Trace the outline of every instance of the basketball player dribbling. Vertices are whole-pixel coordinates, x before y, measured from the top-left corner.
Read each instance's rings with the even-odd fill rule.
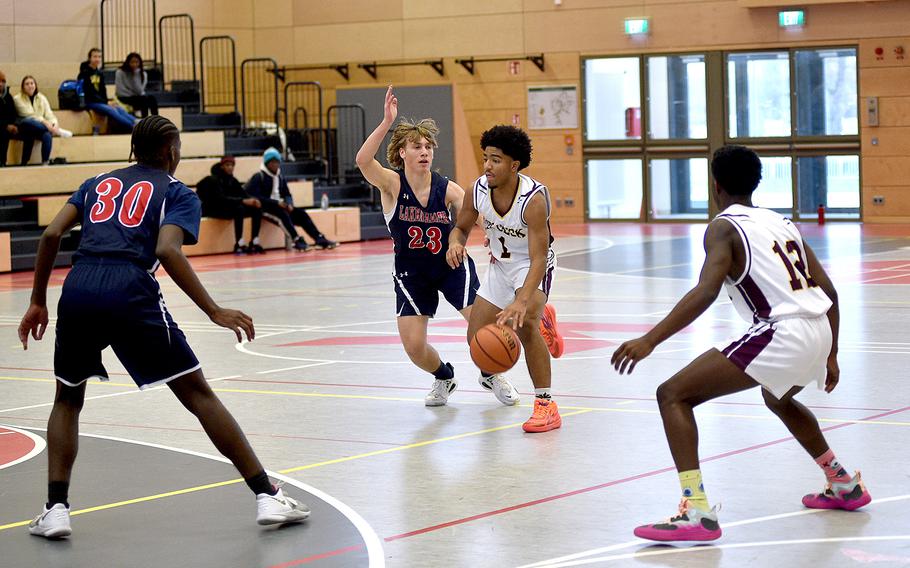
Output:
[[[481,286],[469,320],[468,341],[484,326],[495,322],[515,329],[524,349],[528,368],[535,390],[535,400],[532,415],[523,425],[525,432],[544,432],[561,427],[561,420],[556,402],[551,397],[551,357],[563,354],[563,340],[556,325],[555,312],[547,303],[556,261],[549,224],[550,199],[547,187],[519,171],[531,164],[531,141],[525,132],[513,126],[498,125],[483,133],[481,140],[484,175],[476,180],[471,191],[466,193],[456,224],[450,236],[447,257],[450,266],[457,267],[467,259],[465,243],[479,216],[483,217],[485,234],[489,240],[491,262],[485,279]]]
[[[872,501],[858,471],[851,477],[830,449],[813,414],[793,397],[813,381],[830,393],[839,382],[838,351],[839,313],[836,290],[811,248],[805,243],[794,224],[774,211],[752,206],[752,195],[761,180],[761,162],[753,150],[740,146],[726,146],[715,152],[711,166],[715,182],[714,197],[722,212],[708,226],[704,240],[706,257],[697,285],[681,299],[668,315],[644,336],[621,344],[611,359],[619,373],[630,372],[662,342],[687,326],[711,306],[723,285],[738,313],[753,325],[738,339],[707,351],[657,388],[657,399],[683,495],[677,514],[665,521],[637,527],[634,532],[637,537],[660,541],[709,541],[722,535],[715,508],[710,508],[702,483],[698,454],[698,435],[693,408],[704,402],[760,385],[765,404],[783,423],[824,472],[828,483],[821,493],[805,495],[801,501],[807,508],[856,510]]]
[[[426,406],[443,406],[457,386],[453,365],[442,361],[437,351],[428,343],[427,332],[429,319],[435,315],[440,293],[465,319],[469,319],[479,285],[474,262],[469,257],[464,265],[450,267],[446,261],[451,224],[450,207],[458,213],[462,206],[464,191],[458,184],[433,171],[432,166],[437,140],[438,129],[432,118],[413,123],[403,120],[395,126],[387,151],[388,162],[395,170],[385,168],[374,158],[383,139],[398,117],[398,102],[390,85],[385,96],[383,121],[366,140],[356,156],[356,162],[366,180],[380,190],[384,216],[394,243],[394,281],[397,299],[397,325],[404,349],[413,364],[434,376],[434,384],[425,398]],[[485,384],[502,404],[513,405],[518,401],[518,392],[502,377],[492,377]]]

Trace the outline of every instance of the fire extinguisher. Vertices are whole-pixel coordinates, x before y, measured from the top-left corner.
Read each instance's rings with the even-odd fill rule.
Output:
[[[818,224],[821,225],[825,224],[825,207],[823,204],[819,204],[818,208],[817,213]]]

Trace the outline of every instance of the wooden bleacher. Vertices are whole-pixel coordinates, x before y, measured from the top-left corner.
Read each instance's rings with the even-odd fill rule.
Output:
[[[0,178],[0,197],[11,197],[45,195],[71,194],[87,179],[98,175],[103,172],[125,167],[129,165],[125,160],[119,162],[72,164],[45,166],[9,167],[3,169]],[[210,168],[217,160],[213,158],[190,158],[182,159],[174,176],[192,187],[210,173]],[[258,157],[236,157],[235,176],[244,183],[259,169],[262,160]]]
[[[131,134],[112,134],[100,136],[76,136],[69,138],[54,138],[51,159],[64,158],[68,164],[77,163],[121,161],[130,155]],[[181,133],[181,153],[184,158],[205,157],[217,158],[224,154],[224,133],[217,131],[203,131]],[[22,149],[22,142],[18,140],[11,140],[9,146],[7,164],[18,164]],[[40,165],[41,141],[36,141],[33,148],[30,165]]]
[[[99,130],[99,134],[108,134],[108,126],[107,117],[90,111],[54,110],[60,127],[72,131],[76,136],[93,134],[93,127],[97,126]],[[159,109],[159,114],[171,120],[181,131],[183,127],[182,111],[181,107],[163,107]]]

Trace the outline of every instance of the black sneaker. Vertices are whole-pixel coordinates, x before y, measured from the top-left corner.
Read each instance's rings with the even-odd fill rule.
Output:
[[[247,253],[252,254],[265,254],[265,249],[261,245],[257,244],[250,244],[247,250]]]
[[[302,237],[298,237],[294,243],[294,248],[299,251],[306,252],[312,249],[311,248]]]
[[[247,254],[249,251],[249,247],[245,245],[235,244],[233,249],[233,253],[239,255],[243,254]]]
[[[335,248],[339,245],[337,242],[329,240],[323,237],[315,241],[315,248],[322,249],[328,249],[330,250]]]

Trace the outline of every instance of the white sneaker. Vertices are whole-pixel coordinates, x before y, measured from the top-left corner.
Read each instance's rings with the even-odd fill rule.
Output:
[[[430,407],[441,406],[445,405],[450,394],[455,391],[457,387],[457,383],[454,379],[446,380],[442,380],[436,379],[430,392],[425,396],[425,405]]]
[[[61,503],[56,503],[49,510],[44,505],[42,514],[36,517],[29,525],[29,530],[30,534],[47,538],[63,538],[71,535],[72,531],[70,521],[70,514],[69,509]]]
[[[70,131],[62,128],[58,128],[60,138],[68,138],[73,137],[73,132]]]
[[[280,486],[275,495],[261,494],[257,494],[257,523],[260,525],[268,525],[304,521],[310,514],[310,509],[304,504],[292,498],[285,496]]]
[[[497,374],[493,375],[488,379],[481,374],[478,380],[479,384],[484,388],[492,391],[496,398],[503,404],[509,406],[515,405],[519,402],[520,398],[519,394],[515,388],[501,375]]]

